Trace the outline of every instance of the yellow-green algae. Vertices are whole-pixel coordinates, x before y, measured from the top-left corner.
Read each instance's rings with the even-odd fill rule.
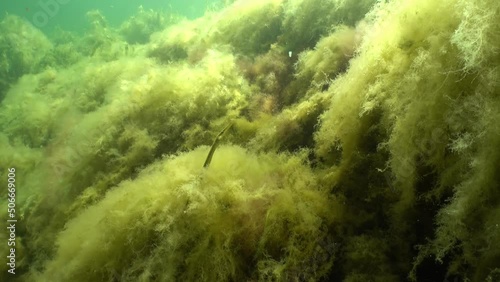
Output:
[[[89,12],[90,31],[81,39],[64,32],[50,41],[26,23],[12,16],[3,21],[24,31],[22,38],[3,33],[0,41],[6,60],[2,65],[2,91],[6,94],[0,107],[0,167],[16,166],[23,189],[19,194],[18,281],[407,281],[496,281],[500,279],[500,176],[500,69],[500,2],[492,0],[419,0],[367,1],[332,0],[234,1],[220,12],[211,12],[193,22],[144,10],[117,30],[110,29],[98,11]],[[212,140],[231,119],[233,124],[221,144],[207,169],[202,168]],[[3,49],[29,38],[44,46],[35,57],[28,45],[13,56]],[[16,75],[9,74],[8,64],[17,61],[24,67]],[[3,264],[1,278],[11,280]],[[2,244],[1,254],[8,251]]]
[[[76,216],[58,236],[58,250],[54,259],[50,261],[42,274],[32,277],[38,281],[109,281],[116,279],[123,281],[218,281],[246,279],[259,268],[261,278],[276,276],[283,280],[296,272],[304,273],[311,277],[327,271],[331,265],[304,264],[307,258],[315,255],[318,242],[327,236],[325,232],[339,213],[331,213],[331,207],[339,210],[339,203],[327,195],[326,190],[320,190],[312,171],[304,165],[300,157],[273,154],[255,155],[235,146],[219,148],[209,168],[202,167],[208,147],[204,147],[154,163],[140,173],[136,180],[123,182],[107,194],[105,199]]]

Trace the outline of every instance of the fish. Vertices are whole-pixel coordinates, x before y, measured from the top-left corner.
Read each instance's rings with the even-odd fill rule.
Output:
[[[210,165],[211,161],[218,144],[227,130],[233,125],[233,122],[230,122],[216,137],[211,147],[204,164],[203,167],[206,168]]]

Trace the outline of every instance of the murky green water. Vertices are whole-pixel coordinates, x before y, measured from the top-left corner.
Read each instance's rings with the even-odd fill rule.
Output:
[[[223,1],[219,0],[196,0],[184,1],[152,0],[148,1],[140,0],[121,1],[115,0],[106,0],[102,1],[98,0],[85,1],[81,0],[23,0],[21,1],[4,1],[0,2],[0,8],[1,14],[0,18],[4,17],[6,13],[18,15],[30,21],[31,23],[45,32],[49,32],[57,27],[61,27],[66,30],[76,31],[80,32],[84,31],[88,24],[84,15],[89,11],[98,9],[106,18],[110,24],[117,26],[136,12],[140,5],[145,9],[151,9],[179,14],[190,19],[196,18],[202,16],[207,9],[212,9],[220,6]]]

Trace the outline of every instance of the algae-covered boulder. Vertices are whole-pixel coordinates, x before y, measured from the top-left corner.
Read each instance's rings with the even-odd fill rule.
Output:
[[[85,61],[64,71],[48,70],[41,74],[24,77],[22,81],[30,81],[12,88],[0,110],[1,120],[0,124],[11,143],[42,150],[43,156],[28,175],[24,190],[37,196],[22,211],[26,213],[27,234],[34,237],[28,242],[32,256],[36,257],[43,250],[48,253],[52,250],[53,242],[49,238],[62,229],[66,221],[87,206],[101,199],[107,190],[127,178],[134,177],[145,166],[157,158],[184,150],[192,149],[202,144],[210,144],[219,130],[219,126],[238,113],[246,104],[246,97],[249,93],[248,87],[236,70],[233,56],[211,49],[206,58],[195,68],[182,63],[168,66],[158,65],[146,58],[125,59],[113,62],[96,64],[91,61]]]
[[[267,52],[271,47],[271,43],[275,43],[280,32],[282,9],[282,0],[259,0],[257,1],[238,1],[217,13],[210,13],[201,18],[191,21],[182,21],[152,36],[152,44],[149,48],[148,54],[165,62],[176,61],[186,59],[191,62],[196,63],[206,54],[206,50],[213,46],[225,45],[236,54],[254,55]]]
[[[45,55],[52,47],[51,43],[42,32],[34,27],[27,21],[19,17],[12,15],[7,15],[0,23],[0,101],[2,101],[6,92],[10,85],[23,75],[29,73],[38,71],[40,62]]]
[[[499,137],[499,108],[500,74],[496,62],[500,60],[499,52],[494,51],[500,46],[499,27],[499,3],[495,1],[458,1],[395,1],[378,5],[367,18],[371,23],[355,58],[351,60],[348,72],[334,80],[328,90],[332,96],[330,108],[322,117],[322,125],[316,136],[316,152],[328,165],[332,183],[350,195],[359,194],[350,198],[348,206],[357,214],[361,210],[377,211],[377,222],[391,226],[389,236],[401,239],[391,240],[393,247],[398,249],[398,256],[409,264],[417,255],[411,279],[424,279],[429,271],[435,271],[444,277],[455,275],[481,282],[494,272],[499,260],[500,249],[482,237],[495,238],[496,232],[490,221],[492,210],[496,210],[500,203],[498,191]],[[446,261],[445,273],[432,261],[431,254],[439,262]],[[366,201],[381,198],[384,206],[366,205]],[[411,245],[421,245],[417,252]],[[370,190],[358,190],[360,185]],[[353,271],[361,267],[353,265]],[[434,230],[432,222],[438,225]]]
[[[163,30],[167,26],[179,20],[180,18],[173,15],[158,11],[155,11],[151,9],[147,10],[140,6],[138,9],[137,14],[133,16],[125,22],[120,26],[120,33],[128,43],[133,44],[140,43],[138,44],[143,44],[149,41],[150,36],[155,32]]]
[[[286,49],[298,54],[308,48],[312,48],[320,38],[326,36],[336,26],[342,24],[353,27],[359,21],[363,19],[365,15],[372,7],[376,1],[372,0],[352,1],[336,0],[293,0],[286,1],[281,33],[279,41]]]
[[[327,273],[332,265],[335,250],[334,241],[327,237],[328,232],[341,210],[340,204],[319,187],[316,178],[300,157],[285,155],[268,154],[256,155],[234,146],[224,146],[218,149],[210,166],[204,169],[202,165],[209,149],[205,146],[178,156],[167,158],[144,169],[136,179],[125,181],[108,193],[102,201],[86,210],[69,222],[66,228],[57,238],[58,251],[43,273],[32,276],[38,281],[109,281],[116,279],[123,281],[244,281],[252,279],[288,281],[294,277],[315,281]],[[329,240],[330,247],[321,243]]]

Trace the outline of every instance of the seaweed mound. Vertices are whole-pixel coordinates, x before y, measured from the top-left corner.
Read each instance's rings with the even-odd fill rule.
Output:
[[[40,67],[40,62],[45,55],[52,47],[51,43],[42,32],[34,27],[28,22],[21,18],[13,15],[7,15],[0,23],[0,28],[2,31],[0,34],[0,102],[2,101],[8,88],[19,79],[22,75],[39,71]]]
[[[347,205],[357,214],[362,210],[373,215],[375,210],[383,224],[390,226],[382,236],[397,238],[390,244],[401,252],[398,260],[406,260],[406,268],[416,256],[410,277],[419,281],[431,273],[443,271],[445,277],[468,277],[474,281],[497,278],[500,249],[492,243],[498,236],[498,229],[491,219],[500,206],[499,183],[499,170],[500,156],[497,149],[500,145],[499,109],[500,73],[496,62],[500,60],[497,50],[500,43],[499,3],[492,1],[476,2],[466,1],[397,1],[378,5],[366,19],[373,19],[355,59],[351,60],[349,71],[332,82],[329,89],[332,99],[329,108],[321,117],[321,126],[316,135],[316,153],[330,165],[328,173],[333,185],[345,193],[363,195],[352,199]],[[368,199],[382,204],[365,204]],[[433,263],[430,257],[434,257],[438,263],[430,268]],[[378,227],[373,232],[381,232]],[[412,250],[415,245],[418,251]]]
[[[223,147],[218,149],[216,157],[208,169],[201,167],[208,148],[201,147],[193,151],[160,161],[145,168],[134,181],[125,181],[108,193],[102,201],[86,210],[69,222],[66,228],[58,237],[58,252],[41,276],[36,276],[36,281],[110,281],[116,279],[123,281],[223,281],[253,278],[287,280],[299,274],[308,279],[316,280],[329,270],[331,259],[334,250],[323,250],[320,242],[326,240],[328,228],[338,215],[327,208],[339,209],[339,204],[327,196],[326,191],[310,187],[318,187],[314,174],[299,157],[272,154],[254,155],[239,147]],[[320,256],[325,261],[309,259]]]

